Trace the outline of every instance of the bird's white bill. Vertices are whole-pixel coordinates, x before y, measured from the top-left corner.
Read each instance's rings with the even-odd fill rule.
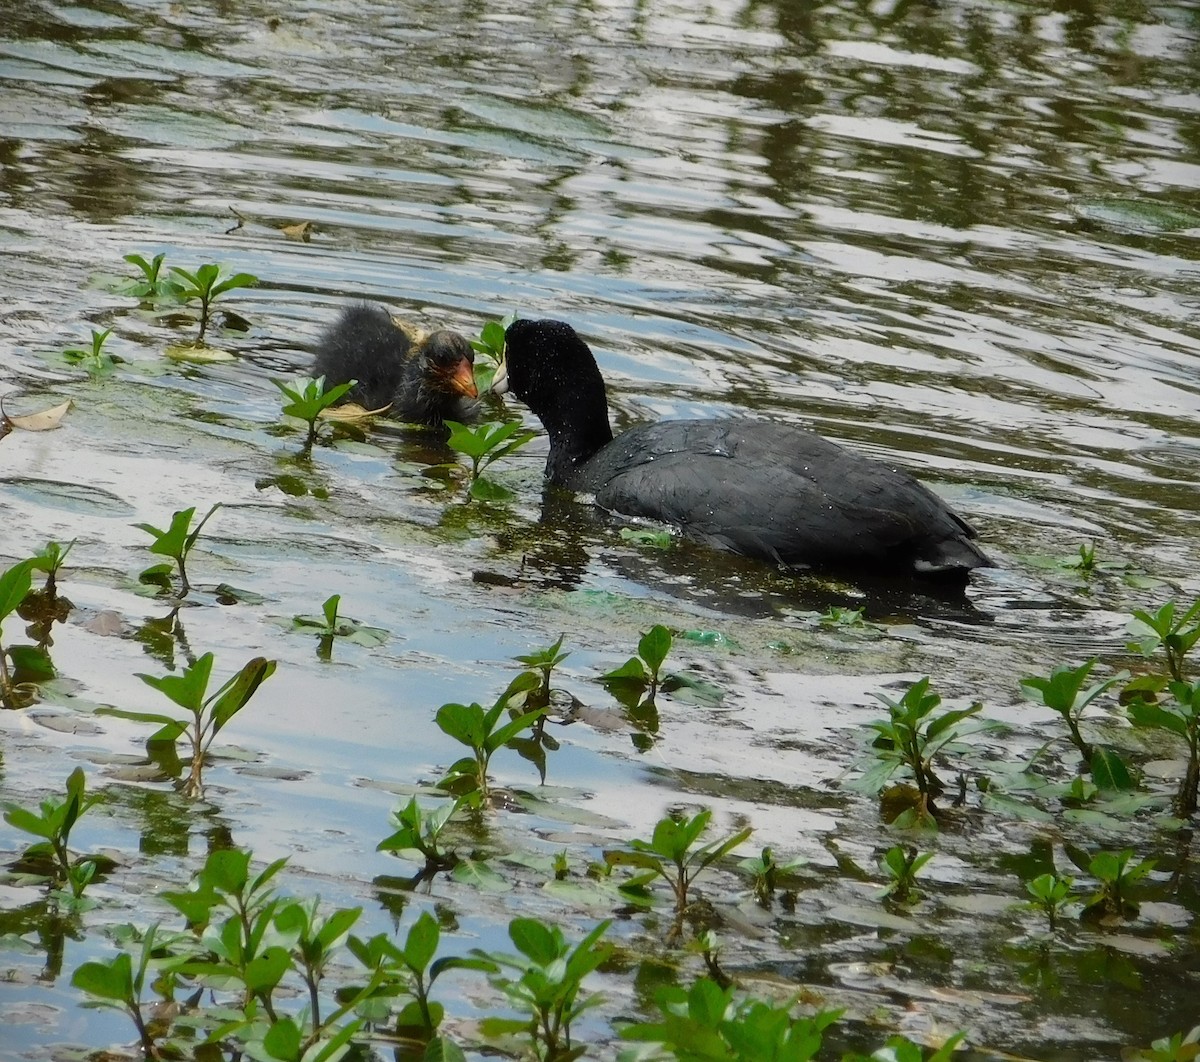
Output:
[[[494,375],[491,387],[492,394],[503,395],[507,393],[509,389],[506,360],[501,362]]]

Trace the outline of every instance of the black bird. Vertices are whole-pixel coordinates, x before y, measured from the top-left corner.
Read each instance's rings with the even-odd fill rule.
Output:
[[[604,382],[590,348],[567,323],[551,320],[518,320],[507,328],[505,364],[496,372],[494,392],[513,391],[541,421],[551,440],[545,475],[551,484],[591,494],[603,509],[673,524],[687,537],[717,548],[790,566],[825,567],[958,579],[991,562],[973,541],[977,532],[940,499],[904,471],[852,451],[799,427],[747,418],[678,420],[639,425],[613,438]]]
[[[426,333],[394,318],[383,307],[361,304],[350,307],[321,335],[312,374],[325,377],[327,387],[354,380],[359,381],[345,398],[371,410],[387,407],[389,417],[435,427],[447,419],[463,421],[472,420],[478,395],[473,372],[474,353],[468,341],[456,332],[445,330]]]

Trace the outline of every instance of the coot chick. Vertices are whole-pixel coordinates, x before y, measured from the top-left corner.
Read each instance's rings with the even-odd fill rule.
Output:
[[[474,353],[468,341],[456,332],[445,330],[425,333],[392,317],[385,308],[360,303],[344,310],[336,322],[321,335],[312,374],[325,377],[327,386],[358,380],[345,398],[371,410],[387,407],[390,418],[437,427],[446,419],[464,421],[472,419],[478,394],[473,373]]]
[[[852,451],[799,427],[746,418],[665,421],[633,427],[614,439],[609,423],[605,385],[590,348],[567,323],[551,320],[517,320],[507,329],[505,364],[497,371],[493,391],[513,391],[541,421],[551,440],[545,475],[551,484],[590,494],[607,510],[675,525],[684,536],[717,548],[789,566],[827,567],[964,580],[971,569],[992,564],[973,541],[977,532],[939,498],[905,472]]]

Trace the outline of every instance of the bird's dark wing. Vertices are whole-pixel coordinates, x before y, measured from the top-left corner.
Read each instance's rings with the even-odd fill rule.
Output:
[[[792,426],[742,419],[662,422],[627,431],[589,461],[578,487],[594,492],[598,504],[613,511],[656,519],[678,526],[686,536],[735,552],[801,565],[844,561],[885,562],[903,554],[924,570],[963,565],[958,542],[974,536],[970,527],[907,473],[850,451],[815,434]],[[975,554],[983,556],[967,542],[966,555]]]

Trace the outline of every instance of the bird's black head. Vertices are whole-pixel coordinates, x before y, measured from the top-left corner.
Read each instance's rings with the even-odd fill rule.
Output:
[[[547,461],[547,476],[553,482],[569,486],[578,468],[612,439],[605,385],[590,348],[567,323],[554,320],[518,320],[507,328],[505,364],[497,374],[496,391],[511,390],[541,421],[549,434],[551,446]]]
[[[604,383],[590,348],[568,323],[550,319],[516,321],[507,328],[505,360],[509,389],[541,418],[559,408],[584,409],[600,405],[607,420],[607,401]]]

